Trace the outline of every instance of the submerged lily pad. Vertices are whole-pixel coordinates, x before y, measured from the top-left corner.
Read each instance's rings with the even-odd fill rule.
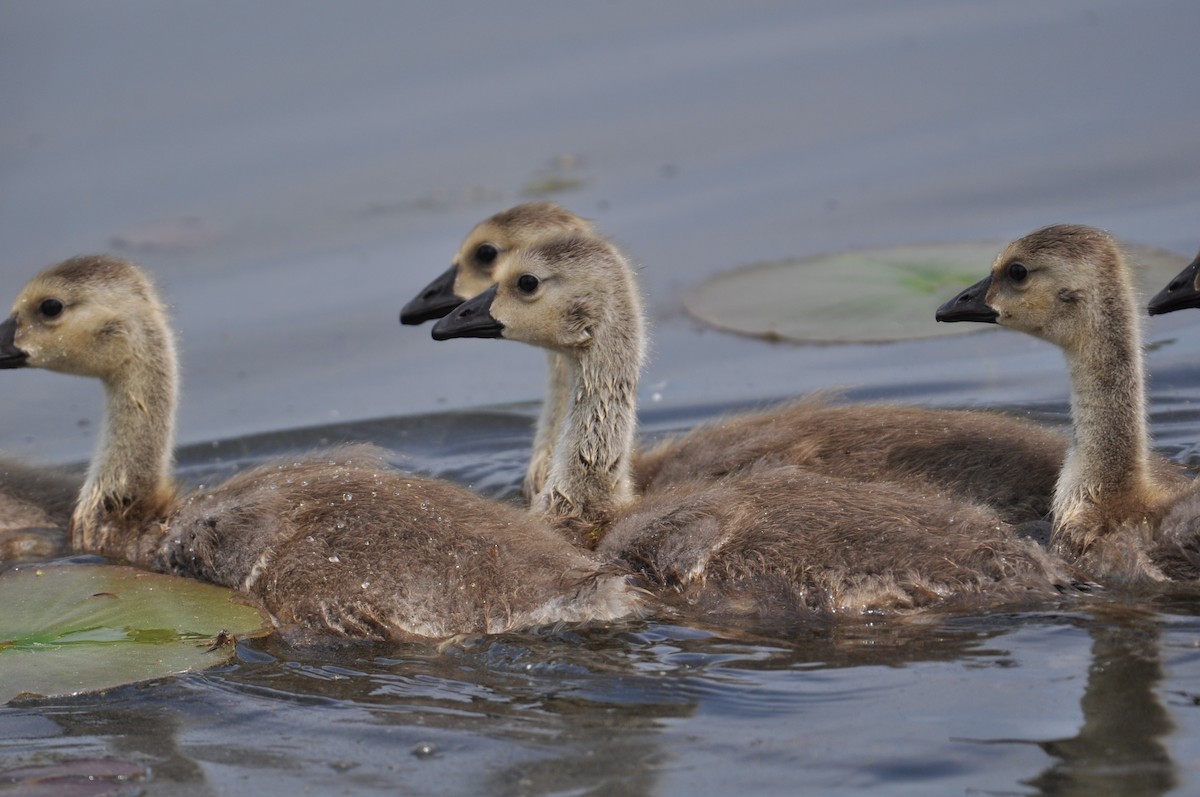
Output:
[[[690,315],[718,329],[770,339],[812,343],[882,342],[975,332],[991,327],[981,324],[939,324],[934,321],[934,309],[962,289],[986,276],[994,258],[1005,245],[1002,241],[893,246],[764,263],[719,274],[690,289],[683,301]],[[1186,257],[1152,247],[1134,245],[1126,248],[1137,268],[1137,288],[1147,297],[1167,283],[1188,262]]]
[[[224,663],[234,653],[230,640],[266,633],[268,621],[259,609],[233,601],[237,594],[229,589],[125,567],[101,565],[66,565],[16,568],[0,575],[0,704],[22,694],[58,696],[98,690]]]

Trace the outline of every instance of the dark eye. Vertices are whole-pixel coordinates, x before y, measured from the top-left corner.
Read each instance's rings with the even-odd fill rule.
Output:
[[[529,274],[523,274],[517,281],[517,287],[520,292],[527,294],[531,294],[536,291],[539,285],[539,281],[536,276]]]
[[[44,300],[39,306],[39,310],[42,315],[48,318],[52,318],[57,317],[62,311],[65,305],[59,300],[51,298]]]
[[[1015,282],[1022,282],[1028,276],[1028,270],[1021,262],[1015,262],[1010,264],[1007,271],[1010,279]]]
[[[489,264],[495,261],[499,253],[498,248],[490,243],[484,243],[477,248],[475,254],[477,261],[483,264]]]

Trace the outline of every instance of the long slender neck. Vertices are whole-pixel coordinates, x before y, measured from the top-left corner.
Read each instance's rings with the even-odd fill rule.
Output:
[[[547,351],[547,371],[548,377],[545,395],[536,425],[531,457],[521,492],[531,503],[545,483],[570,399],[572,386],[570,365],[564,355],[555,351]]]
[[[590,346],[564,358],[569,376],[569,400],[546,482],[535,503],[536,508],[561,520],[576,521],[595,530],[634,499],[631,461],[636,423],[636,398],[644,347],[640,309],[636,297],[632,297],[630,306],[619,323],[608,324],[596,330]]]
[[[159,525],[177,495],[172,477],[174,422],[178,384],[177,366],[168,331],[152,332],[147,356],[131,358],[121,376],[105,382],[107,405],[102,436],[72,519],[72,543],[76,549],[136,561],[143,560],[161,532]]]
[[[1056,489],[1055,502],[1055,520],[1061,524],[1080,502],[1086,501],[1103,509],[1119,506],[1144,494],[1152,487],[1149,474],[1149,439],[1145,414],[1144,378],[1138,326],[1125,302],[1114,300],[1105,303],[1105,318],[1074,348],[1066,352],[1072,386],[1071,411],[1073,422],[1073,442]]]

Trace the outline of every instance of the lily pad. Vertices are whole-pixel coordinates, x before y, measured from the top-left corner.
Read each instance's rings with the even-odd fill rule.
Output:
[[[775,340],[809,343],[882,342],[971,333],[991,328],[981,324],[937,324],[933,318],[936,307],[963,288],[985,277],[1003,242],[971,242],[891,246],[762,263],[719,274],[690,289],[684,297],[684,306],[693,317],[718,329]],[[1147,297],[1167,283],[1189,261],[1186,257],[1153,247],[1136,245],[1126,247],[1137,269],[1137,288]]]
[[[267,633],[267,617],[258,609],[234,600],[238,594],[225,588],[121,566],[96,565],[24,566],[0,574],[0,697],[0,704],[22,694],[45,696],[73,695],[207,667],[227,661],[233,653],[233,640]]]

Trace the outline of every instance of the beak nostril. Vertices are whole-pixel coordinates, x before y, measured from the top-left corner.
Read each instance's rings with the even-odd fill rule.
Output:
[[[1183,280],[1177,280],[1172,281],[1167,288],[1168,291],[1175,291],[1180,289],[1183,284]]]

